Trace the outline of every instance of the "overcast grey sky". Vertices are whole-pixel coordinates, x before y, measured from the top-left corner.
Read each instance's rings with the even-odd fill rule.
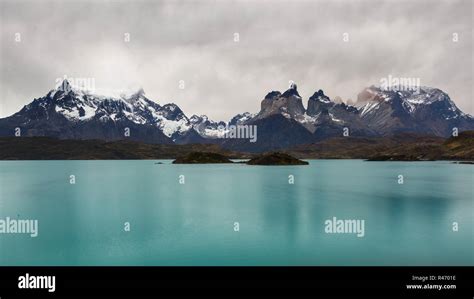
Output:
[[[38,1],[24,0],[14,1],[0,0],[1,10],[0,47],[1,63],[0,118],[10,115],[37,97],[41,97],[54,87],[56,79],[65,75],[69,77],[95,78],[96,88],[120,89],[141,85],[149,98],[161,104],[172,102],[178,104],[189,117],[193,114],[206,114],[215,120],[227,120],[234,115],[245,111],[256,112],[260,109],[260,102],[269,90],[286,90],[289,80],[296,81],[305,106],[309,97],[320,88],[332,98],[337,96],[354,99],[364,87],[379,83],[382,77],[419,77],[422,85],[436,87],[446,91],[464,112],[473,114],[472,1],[380,1],[376,0],[308,1],[101,1]],[[15,33],[21,33],[21,42],[15,42]],[[130,33],[130,42],[124,42],[124,33]],[[459,41],[453,43],[453,33],[458,33]],[[343,33],[348,33],[349,42],[343,40]],[[184,89],[179,88],[179,80],[184,80]],[[235,33],[239,33],[239,42],[234,41]]]

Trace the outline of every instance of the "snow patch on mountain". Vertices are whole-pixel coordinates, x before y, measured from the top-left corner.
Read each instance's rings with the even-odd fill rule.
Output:
[[[360,110],[361,110],[361,116],[363,116],[370,112],[370,111],[375,109],[376,111],[380,106],[380,102],[376,101],[372,101],[374,102],[369,102],[363,106]]]
[[[205,115],[198,116],[194,115],[190,118],[190,122],[195,131],[201,136],[205,138],[215,139],[216,138],[223,138],[228,131],[227,129],[228,123],[221,121],[215,121],[211,120]]]
[[[192,127],[189,122],[186,118],[182,118],[178,120],[167,119],[163,117],[163,118],[157,120],[158,126],[163,132],[166,136],[170,137],[177,133],[182,134],[186,132]]]

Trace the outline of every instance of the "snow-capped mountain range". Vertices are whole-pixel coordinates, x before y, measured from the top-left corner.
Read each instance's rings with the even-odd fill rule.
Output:
[[[139,125],[150,125],[158,128],[165,135],[170,138],[174,139],[178,136],[183,134],[192,128],[190,121],[177,105],[173,104],[166,104],[162,106],[147,98],[143,89],[140,89],[134,92],[124,92],[106,96],[99,94],[92,93],[86,90],[78,89],[71,86],[66,80],[62,85],[60,89],[55,89],[49,92],[45,97],[34,101],[28,105],[23,109],[27,114],[29,110],[34,110],[42,107],[47,114],[49,106],[54,106],[54,111],[72,122],[89,121],[94,119],[104,123],[109,122],[115,123],[126,120]],[[65,93],[61,90],[67,90]]]
[[[48,136],[66,139],[102,139],[106,140],[129,139],[150,143],[219,143],[226,148],[248,151],[261,151],[289,147],[294,145],[308,143],[335,136],[342,136],[343,128],[348,128],[351,136],[385,136],[401,132],[410,132],[441,136],[450,136],[454,127],[461,131],[474,129],[474,121],[473,117],[460,111],[446,93],[436,88],[423,87],[415,91],[386,91],[374,86],[364,89],[358,96],[356,103],[352,105],[333,101],[319,89],[308,100],[306,109],[303,104],[295,83],[286,92],[272,91],[265,96],[261,103],[261,110],[254,114],[247,112],[237,115],[227,122],[210,120],[206,115],[188,117],[178,106],[172,103],[161,105],[147,98],[143,89],[106,95],[96,92],[87,91],[73,87],[66,79],[61,86],[50,91],[45,96],[36,99],[11,116],[0,119],[0,136],[14,136],[17,128],[22,130],[21,136]],[[232,125],[256,125],[258,129],[258,138],[256,143],[250,143],[246,140],[238,139],[223,139],[228,126]],[[126,128],[130,131],[129,136],[123,136]]]

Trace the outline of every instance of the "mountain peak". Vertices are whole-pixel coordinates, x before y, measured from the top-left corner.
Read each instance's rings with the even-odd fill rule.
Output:
[[[335,103],[331,101],[329,97],[325,95],[322,89],[320,89],[317,91],[310,97],[308,101],[308,105],[307,114],[313,116],[317,115],[318,113],[327,111],[329,108],[335,105]]]
[[[278,91],[272,91],[270,92],[266,95],[264,99],[270,99],[279,97],[282,94]]]
[[[300,97],[299,93],[298,95],[297,87],[296,83],[292,82],[289,87],[289,89],[285,91],[281,96],[287,98],[291,96],[295,96]]]
[[[322,89],[320,89],[312,95],[309,99],[312,100],[318,100],[322,102],[327,103],[331,102],[328,96],[325,95]]]
[[[55,91],[63,91],[61,92],[67,93],[73,89],[72,85],[70,83],[67,79],[64,79],[61,84],[57,85],[57,88],[56,86]]]
[[[302,104],[302,100],[299,94],[298,95],[296,84],[292,83],[289,89],[282,94],[277,91],[273,91],[269,93],[261,103],[261,108],[260,112],[255,116],[259,119],[264,118],[270,115],[277,114],[281,114],[287,117],[295,117],[298,115],[304,115],[305,110]]]

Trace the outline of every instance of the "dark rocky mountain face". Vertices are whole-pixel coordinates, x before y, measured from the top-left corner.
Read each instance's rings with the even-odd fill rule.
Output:
[[[44,97],[36,99],[18,112],[11,116],[0,120],[0,136],[13,136],[16,128],[21,128],[21,136],[47,136],[65,139],[93,139],[112,140],[127,139],[151,143],[159,143],[166,144],[173,143],[173,139],[188,131],[190,127],[189,121],[179,108],[173,104],[169,104],[162,107],[156,103],[146,98],[142,89],[133,93],[108,96],[97,95],[70,87],[69,84],[66,80],[62,85],[70,88],[52,90]]]
[[[305,109],[302,103],[302,99],[297,90],[296,84],[292,84],[289,89],[282,93],[278,91],[272,91],[265,96],[261,103],[261,108],[260,112],[253,116],[247,113],[243,115],[238,115],[231,120],[230,124],[245,126],[255,126],[257,129],[257,138],[256,142],[252,142],[247,138],[225,140],[222,144],[223,148],[249,152],[260,152],[280,149],[299,144],[308,143],[313,141],[314,137],[311,131],[311,123],[307,121],[310,120],[305,113]]]
[[[303,126],[297,121],[291,118],[286,117],[281,114],[273,114],[265,118],[255,118],[245,122],[245,125],[257,126],[257,138],[255,142],[251,142],[249,138],[235,139],[224,139],[222,146],[226,149],[231,149],[235,151],[252,152],[260,152],[286,148],[293,145],[308,143],[313,139],[313,135]]]
[[[438,89],[426,87],[421,87],[419,91],[386,91],[376,87],[369,87],[359,94],[357,105],[360,112],[361,118],[370,128],[385,136],[394,134],[400,132],[410,132],[447,137],[452,134],[453,128],[457,128],[459,132],[474,129],[474,118],[462,112],[454,103],[447,94]]]
[[[275,114],[281,114],[290,118],[294,118],[304,114],[305,113],[305,109],[302,103],[302,99],[298,93],[296,84],[292,84],[289,89],[282,94],[277,91],[273,91],[266,95],[261,104],[261,108],[260,112],[256,115],[255,119],[262,119]]]
[[[311,116],[316,116],[319,112],[324,111],[326,111],[332,108],[336,103],[331,101],[324,93],[321,89],[320,89],[311,96],[308,101],[308,105],[307,114]]]
[[[305,109],[295,83],[286,92],[273,91],[267,94],[261,102],[261,110],[255,114],[246,112],[235,116],[229,122],[213,121],[204,115],[188,118],[178,106],[171,103],[162,106],[148,99],[143,90],[107,95],[99,95],[72,88],[66,80],[61,87],[50,91],[43,97],[35,99],[12,116],[0,120],[0,136],[14,136],[16,127],[21,129],[21,136],[46,136],[64,139],[99,139],[108,141],[126,139],[148,143],[172,144],[211,143],[220,144],[227,149],[250,152],[277,150],[318,141],[333,137],[342,137],[345,131],[351,137],[366,137],[389,136],[405,132],[446,137],[451,136],[454,127],[460,132],[474,129],[474,118],[460,111],[446,93],[434,88],[423,87],[416,91],[388,91],[375,87],[366,88],[359,95],[356,103],[352,105],[333,101],[320,89],[311,96]],[[246,126],[251,125],[257,127],[257,140],[251,143],[248,138],[234,139],[224,138],[229,126]],[[127,129],[130,134],[125,136]]]
[[[454,127],[459,131],[474,130],[474,118],[460,111],[446,93],[434,88],[424,87],[417,91],[385,91],[375,87],[368,88],[359,94],[357,103],[353,106],[334,102],[321,90],[316,91],[308,100],[307,110],[305,110],[295,84],[282,94],[278,91],[272,91],[266,95],[261,104],[261,110],[256,116],[246,119],[242,124],[258,124],[258,140],[256,144],[252,144],[246,141],[232,141],[223,143],[229,148],[235,146],[240,150],[253,151],[272,150],[300,144],[307,144],[333,137],[343,137],[345,132],[351,137],[366,137],[389,136],[401,133],[412,133],[448,137],[452,134]],[[286,131],[284,127],[292,129]],[[311,132],[311,137],[306,133]]]
[[[309,98],[307,111],[303,106],[301,97],[298,93],[296,85],[292,85],[289,89],[282,94],[278,91],[272,91],[266,95],[261,104],[261,111],[255,116],[240,123],[246,125],[256,125],[258,130],[258,141],[254,144],[244,140],[224,142],[224,146],[237,150],[254,151],[262,151],[275,150],[301,144],[305,144],[332,137],[343,136],[345,128],[351,136],[377,136],[376,132],[368,127],[362,120],[358,108],[341,103],[335,103],[320,89]]]
[[[307,115],[313,119],[312,125],[314,126],[314,136],[316,140],[320,140],[331,137],[343,136],[343,132],[345,132],[351,136],[375,136],[378,134],[369,128],[360,118],[359,111],[354,106],[349,106],[342,102],[338,103],[331,101],[329,97],[325,95],[323,91],[319,90],[310,97],[308,101],[308,106]]]

